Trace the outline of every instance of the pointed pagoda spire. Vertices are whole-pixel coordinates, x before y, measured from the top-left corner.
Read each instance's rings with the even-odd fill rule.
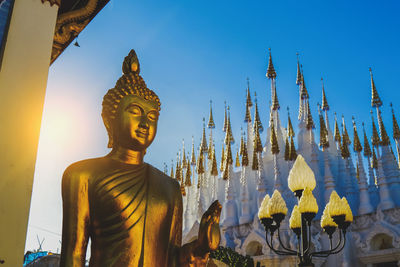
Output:
[[[302,78],[301,85],[301,89],[300,96],[301,94],[301,99],[308,99],[309,97],[309,96],[306,86],[304,78],[303,70],[301,68]]]
[[[196,158],[194,146],[194,138],[192,135],[192,144],[191,159],[190,164],[193,166],[197,165],[196,164]]]
[[[260,118],[258,110],[257,98],[256,91],[255,94],[255,107],[254,124],[254,128],[256,124],[257,126],[259,131],[262,132],[263,132],[263,128]]]
[[[362,123],[363,128],[364,140],[364,156],[369,158],[370,157],[372,156],[372,153],[366,133],[364,125],[364,123]]]
[[[211,159],[212,155],[213,140],[212,136],[212,132],[211,131],[213,130],[210,130],[209,141],[208,150],[208,154],[207,158],[210,159]]]
[[[201,154],[206,153],[208,153],[208,147],[206,138],[205,129],[205,119],[203,116],[203,129],[201,142],[200,147],[200,152]]]
[[[187,161],[185,151],[185,146],[184,139],[182,139],[182,156],[183,154],[182,161],[182,169],[184,169],[190,164],[187,164]]]
[[[223,132],[226,132],[227,128],[227,110],[226,101],[224,101],[224,119],[223,128]]]
[[[270,132],[270,137],[271,151],[273,155],[279,154],[280,151],[279,146],[277,139],[277,138],[273,121],[273,119],[270,128],[271,134]]]
[[[353,134],[353,148],[355,152],[361,152],[362,150],[363,149],[360,141],[359,138],[355,121],[354,116],[352,119],[354,133]]]
[[[239,153],[242,157],[243,156],[244,146],[244,141],[243,130],[241,127],[241,135],[240,146]]]
[[[269,59],[268,66],[267,70],[266,77],[270,79],[275,79],[277,75],[272,62],[271,48],[269,48]]]
[[[186,192],[184,182],[182,181],[180,185],[180,188],[182,196],[186,196]]]
[[[372,138],[371,140],[372,146],[377,147],[379,146],[381,142],[380,139],[376,126],[374,122],[374,119],[373,114],[371,109],[372,126]]]
[[[262,152],[262,145],[260,135],[258,128],[258,123],[256,120],[255,123],[254,136],[253,145],[254,151],[258,152]]]
[[[239,151],[238,149],[236,155],[235,166],[236,168],[240,167],[240,160]]]
[[[243,167],[248,166],[249,163],[248,154],[246,142],[244,142],[243,148],[242,159],[241,163]]]
[[[246,105],[245,118],[244,122],[251,122],[251,114],[250,109],[252,106],[253,105],[251,99],[249,85],[249,78],[247,78],[247,83],[248,85],[247,90],[246,101]]]
[[[200,153],[198,158],[197,167],[197,174],[203,174],[205,172],[204,167],[204,154],[202,153]]]
[[[347,129],[345,122],[344,116],[342,114],[342,125],[343,131],[342,138],[344,142],[348,145],[352,144],[351,143],[351,142]]]
[[[285,161],[289,161],[290,159],[290,146],[288,138],[288,136],[286,136],[285,140],[285,144],[284,159]]]
[[[274,91],[273,96],[272,109],[273,110],[275,111],[280,109],[280,107],[278,99],[276,90],[276,86],[273,86],[273,93]]]
[[[223,142],[222,145],[222,149],[221,156],[220,171],[223,171],[224,170],[225,154],[225,147]]]
[[[215,127],[214,118],[213,120],[212,105],[212,100],[210,100],[210,111],[208,124],[208,128],[210,129],[214,129]]]
[[[374,81],[372,72],[372,68],[369,68],[371,79],[371,86],[372,94],[371,103],[372,107],[378,107],[382,106],[382,102],[380,98],[376,89],[376,87]]]
[[[289,107],[287,107],[288,115],[288,128],[287,126],[288,130],[287,129],[288,133],[289,138],[290,137],[294,137],[295,135],[295,134],[292,124],[290,117]]]
[[[322,105],[321,109],[325,111],[328,111],[329,109],[329,107],[325,93],[324,87],[323,78],[321,78],[322,88]]]
[[[299,57],[299,53],[296,53],[297,59],[297,69],[296,84],[299,85],[301,84],[302,80],[302,75],[300,67]]]
[[[212,157],[211,161],[212,159],[211,174],[213,176],[218,176],[218,169],[216,159],[215,146],[213,145]]]
[[[191,168],[189,164],[188,167],[186,170],[185,181],[184,185],[188,187],[190,187],[192,185],[191,178]]]
[[[257,151],[255,150],[253,150],[252,166],[252,170],[255,171],[257,171],[259,169],[259,165]]]
[[[232,144],[234,144],[234,140],[231,126],[230,117],[230,108],[228,105],[227,109],[228,111],[227,122],[227,126],[225,135],[225,139],[224,141],[226,145],[228,145],[228,141]]]
[[[321,112],[320,105],[318,104],[319,121],[320,125],[320,141],[319,146],[324,150],[328,148],[329,147],[328,132],[326,128],[326,126],[325,121]]]
[[[377,114],[378,112],[378,119],[380,134],[381,139],[381,143],[379,143],[383,146],[387,146],[390,145],[390,140],[389,136],[388,136],[382,119],[381,112],[378,108]]]
[[[233,161],[231,146],[231,143],[228,137],[228,141],[226,153],[226,157],[224,169],[223,174],[223,179],[226,180],[229,178],[229,166],[232,165]]]
[[[175,178],[174,171],[174,167],[173,169],[174,164],[172,159],[171,161],[171,167],[170,176],[171,178]]]
[[[230,116],[230,106],[227,107],[228,113],[228,123],[227,132],[229,132],[230,143],[233,144],[235,143],[234,137],[233,136],[231,123]]]
[[[391,102],[390,105],[392,113],[393,129],[393,138],[396,139],[400,139],[400,129],[395,116],[393,106]]]
[[[350,152],[348,147],[348,143],[346,142],[346,138],[343,133],[342,139],[341,150],[341,154],[342,158],[346,159],[350,157]]]
[[[247,76],[247,91],[246,100],[246,104],[248,107],[252,107],[253,104],[252,103],[250,91],[250,86],[249,79]]]
[[[291,135],[290,140],[290,153],[289,157],[290,161],[292,161],[296,160],[297,156],[297,154],[294,142],[294,139]]]
[[[334,130],[334,138],[336,142],[340,144],[341,140],[341,136],[340,131],[337,120],[336,111],[334,114],[335,121]]]
[[[177,181],[181,181],[182,177],[181,178],[181,173],[182,173],[180,168],[181,166],[180,160],[180,156],[178,152],[177,155],[177,159],[175,173],[175,178]]]
[[[309,130],[316,128],[315,127],[312,116],[309,103],[307,100],[307,113],[306,128]]]
[[[378,167],[378,162],[377,157],[375,152],[375,148],[373,146],[372,151],[372,160],[371,164],[373,169],[377,169]],[[376,180],[375,181],[376,183]]]

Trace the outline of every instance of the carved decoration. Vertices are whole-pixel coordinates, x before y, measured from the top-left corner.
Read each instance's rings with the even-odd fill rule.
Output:
[[[78,35],[89,23],[97,14],[110,0],[75,0],[74,5],[70,8],[63,8],[63,5],[68,5],[67,1],[61,2],[61,7],[60,7],[57,19],[54,36],[51,59],[51,65],[56,59],[64,50]],[[41,0],[44,1],[54,2],[58,2],[61,0]]]
[[[61,0],[41,0],[42,3],[49,2],[51,7],[52,6],[55,4],[60,7],[61,3]]]

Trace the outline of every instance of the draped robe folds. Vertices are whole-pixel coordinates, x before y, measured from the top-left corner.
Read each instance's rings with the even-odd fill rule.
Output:
[[[179,184],[174,180],[150,165],[145,163],[138,165],[132,165],[119,162],[109,158],[105,157],[78,162],[68,167],[64,174],[62,183],[63,203],[63,237],[60,267],[85,267],[85,258],[88,240],[91,239],[91,255],[89,267],[108,267],[115,266],[150,267],[179,266],[178,259],[181,248],[182,216],[182,199]]]

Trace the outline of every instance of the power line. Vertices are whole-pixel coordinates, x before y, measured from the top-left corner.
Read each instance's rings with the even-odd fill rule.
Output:
[[[59,236],[60,238],[61,234],[51,231],[48,230],[44,228],[36,226],[30,224],[30,225],[27,226],[29,227],[36,228],[36,229],[47,232],[48,233]]]

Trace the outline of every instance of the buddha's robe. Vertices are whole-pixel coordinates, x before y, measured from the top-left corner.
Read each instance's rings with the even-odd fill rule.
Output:
[[[140,165],[132,165],[119,162],[107,157],[87,160],[76,163],[67,168],[64,174],[62,183],[63,205],[63,234],[61,262],[61,267],[80,267],[84,265],[88,239],[91,238],[91,250],[90,267],[122,267],[126,266],[139,267],[146,266],[150,267],[179,266],[178,260],[181,243],[182,225],[182,198],[178,182],[174,180],[150,165],[144,163]]]

